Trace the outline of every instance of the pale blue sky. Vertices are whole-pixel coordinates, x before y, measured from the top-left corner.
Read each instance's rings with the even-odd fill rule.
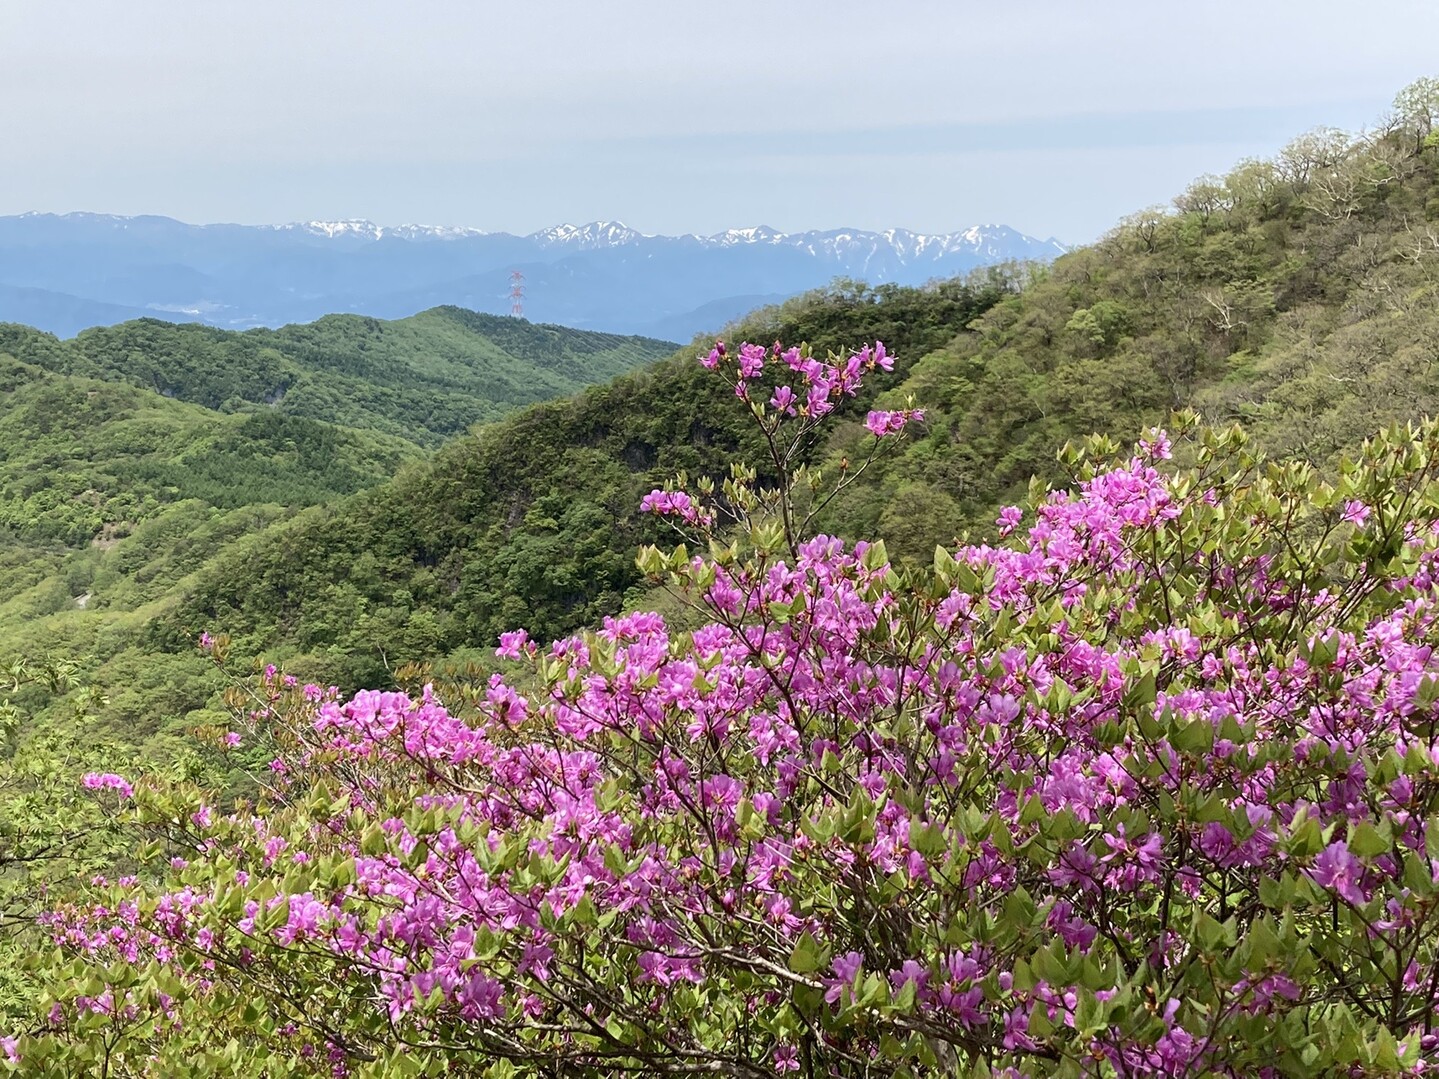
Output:
[[[618,219],[647,232],[707,232],[762,222],[785,230],[842,226],[943,231],[989,221],[1074,242],[1093,238],[1125,213],[1171,198],[1193,176],[1276,150],[1290,137],[1319,124],[1356,128],[1377,118],[1402,84],[1438,70],[1439,2],[1417,0],[1365,5],[1329,0],[1065,0],[955,1],[745,0],[700,4],[679,0],[555,0],[507,4],[479,0],[3,0],[0,4],[0,213],[78,209],[258,223],[349,216],[524,232],[566,220]]]

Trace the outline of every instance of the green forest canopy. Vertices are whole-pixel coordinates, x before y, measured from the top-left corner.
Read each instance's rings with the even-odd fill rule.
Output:
[[[448,306],[391,321],[356,315],[331,315],[312,323],[240,332],[147,319],[87,330],[68,342],[26,327],[0,324],[0,352],[55,372],[131,383],[167,396],[228,412],[270,406],[282,413],[383,432],[431,447],[479,422],[495,419],[518,406],[567,394],[633,369],[672,352],[673,343],[537,324]]]

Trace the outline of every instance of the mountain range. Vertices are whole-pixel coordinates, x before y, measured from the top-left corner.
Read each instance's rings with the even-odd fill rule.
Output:
[[[238,329],[306,322],[335,311],[398,319],[444,304],[497,314],[511,312],[511,273],[524,274],[524,314],[534,321],[681,341],[712,331],[758,305],[777,302],[840,277],[875,283],[917,284],[1006,260],[1048,260],[1067,250],[1058,240],[1040,240],[1003,225],[978,225],[952,233],[922,234],[898,228],[879,232],[848,229],[786,233],[762,226],[704,235],[647,236],[617,221],[555,226],[522,236],[455,226],[381,226],[365,220],[314,221],[280,225],[188,224],[161,216],[31,213],[0,217],[0,321],[21,322],[67,337],[83,329],[145,316]]]

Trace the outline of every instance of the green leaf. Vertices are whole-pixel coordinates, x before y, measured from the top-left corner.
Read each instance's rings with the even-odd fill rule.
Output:
[[[1317,854],[1324,846],[1322,830],[1317,819],[1305,816],[1299,826],[1291,831],[1288,846],[1292,854],[1302,856]]]
[[[788,959],[788,966],[791,971],[798,974],[809,974],[821,969],[828,962],[828,958],[817,941],[809,931],[805,931],[795,945]]]
[[[1123,693],[1121,704],[1124,709],[1131,712],[1145,712],[1151,709],[1157,698],[1157,684],[1155,672],[1151,670],[1145,672],[1137,682],[1133,682]]]
[[[1214,742],[1214,727],[1210,720],[1201,716],[1180,727],[1174,728],[1169,737],[1170,744],[1178,751],[1196,755],[1206,754],[1212,747]]]
[[[1349,848],[1353,853],[1362,857],[1374,857],[1388,852],[1391,848],[1391,842],[1383,836],[1369,822],[1363,821],[1351,829],[1347,842]]]
[[[1413,699],[1416,710],[1431,711],[1439,700],[1439,678],[1432,674],[1426,674],[1420,681]]]
[[[942,579],[947,581],[953,578],[956,561],[953,556],[945,547],[937,545],[934,550],[933,563],[933,569],[936,575]]]
[[[910,823],[909,842],[911,848],[930,859],[942,856],[949,848],[949,842],[942,828],[933,824],[923,824],[916,819]]]
[[[1040,796],[1034,795],[1026,800],[1019,817],[1019,824],[1032,824],[1045,818],[1048,812]]]
[[[1195,911],[1193,928],[1194,936],[1205,949],[1212,952],[1219,948],[1224,941],[1226,934],[1225,926],[1205,911],[1201,909]]]
[[[1280,942],[1268,919],[1261,917],[1252,923],[1245,939],[1249,950],[1249,969],[1256,973],[1265,969],[1269,961],[1280,953]]]

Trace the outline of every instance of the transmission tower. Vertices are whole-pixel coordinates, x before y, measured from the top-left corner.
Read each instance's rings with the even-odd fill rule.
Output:
[[[523,318],[523,304],[525,289],[523,272],[517,269],[510,274],[511,288],[510,287],[511,315],[517,318]]]

